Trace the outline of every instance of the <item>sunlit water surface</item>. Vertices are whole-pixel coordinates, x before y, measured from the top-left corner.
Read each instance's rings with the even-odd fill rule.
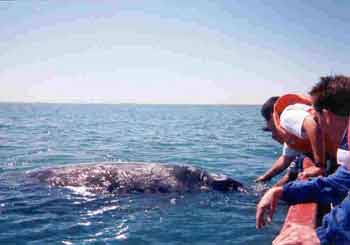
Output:
[[[268,168],[279,153],[280,147],[272,141],[269,135],[261,131],[263,123],[258,106],[184,106],[118,105],[20,104],[0,104],[0,244],[198,244],[247,244],[252,245],[271,244],[272,239],[278,232],[283,222],[286,207],[282,205],[274,218],[273,224],[261,231],[255,230],[255,206],[263,187],[254,185],[254,178]],[[250,191],[246,193],[227,193],[209,192],[205,193],[137,194],[119,196],[111,195],[93,195],[78,189],[51,188],[45,185],[28,180],[25,172],[40,168],[68,164],[105,161],[126,162],[150,162],[193,165],[214,172],[229,175],[245,184]]]

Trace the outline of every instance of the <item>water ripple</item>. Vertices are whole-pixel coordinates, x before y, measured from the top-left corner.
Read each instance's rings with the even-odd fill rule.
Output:
[[[283,207],[276,216],[274,224],[262,232],[255,231],[255,205],[260,193],[267,187],[251,185],[252,181],[268,167],[279,152],[279,146],[272,141],[269,136],[260,130],[263,124],[258,107],[250,106],[158,106],[126,105],[75,105],[43,104],[0,104],[0,244],[43,244],[216,244],[271,244],[272,237],[278,232],[283,218]],[[112,161],[153,162],[183,164],[189,164],[205,168],[211,171],[228,174],[251,187],[251,193],[216,193],[112,196],[96,196],[83,189],[72,188],[68,189],[50,188],[39,183],[31,182],[22,177],[26,171],[40,167],[107,160]]]

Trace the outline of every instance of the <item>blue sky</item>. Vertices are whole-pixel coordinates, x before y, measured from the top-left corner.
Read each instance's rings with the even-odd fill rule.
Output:
[[[168,104],[261,104],[267,97],[288,92],[306,93],[320,76],[330,74],[349,74],[350,55],[350,1],[311,0],[271,1],[131,1],[42,1],[0,2],[0,101],[47,102],[161,103]]]

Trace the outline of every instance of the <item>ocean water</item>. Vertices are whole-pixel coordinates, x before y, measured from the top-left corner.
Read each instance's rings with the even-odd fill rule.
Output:
[[[254,178],[268,168],[280,152],[280,146],[271,140],[270,135],[262,131],[263,120],[260,115],[258,106],[123,105],[107,105],[39,104],[0,104],[0,244],[249,244],[269,244],[281,228],[287,207],[281,204],[272,224],[259,232],[255,228],[255,206],[261,194],[261,186],[254,185]],[[249,189],[249,193],[222,193],[216,192],[173,194],[133,194],[120,196],[93,195],[84,192],[62,188],[51,188],[43,184],[27,182],[26,172],[44,167],[103,161],[126,162],[150,162],[193,165],[214,172],[229,175],[243,183]]]

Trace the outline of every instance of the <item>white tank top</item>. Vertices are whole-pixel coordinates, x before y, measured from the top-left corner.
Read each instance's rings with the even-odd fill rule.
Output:
[[[305,139],[306,137],[304,132],[303,131],[303,123],[305,118],[309,115],[309,111],[311,107],[311,106],[303,104],[294,104],[286,107],[281,114],[280,119],[281,126],[288,132],[298,137],[298,138]]]
[[[350,167],[350,154],[349,150],[348,133],[348,129],[346,129],[346,130],[339,146],[338,145],[337,154],[337,161],[339,165],[345,165]]]

